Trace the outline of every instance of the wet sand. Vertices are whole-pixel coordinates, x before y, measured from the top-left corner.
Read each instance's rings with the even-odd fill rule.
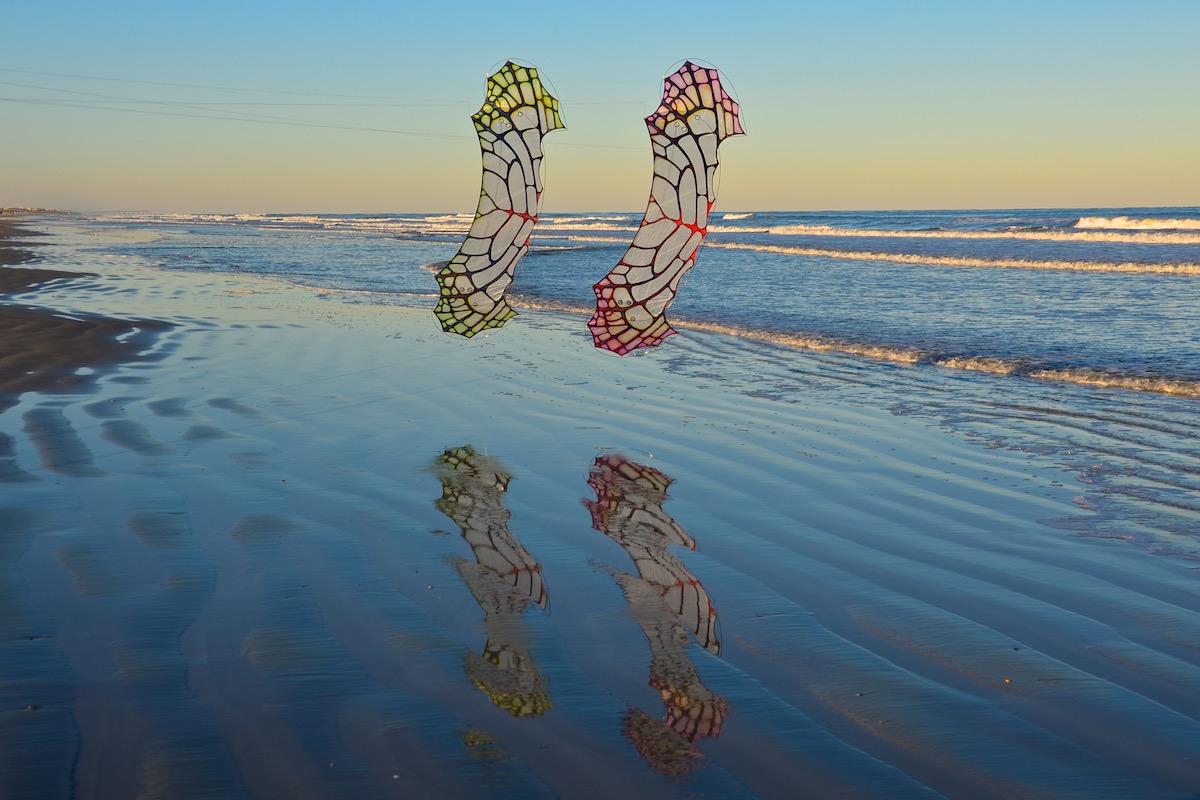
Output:
[[[1200,588],[1194,562],[1111,538],[1074,535],[1090,517],[1086,477],[1053,456],[992,445],[900,408],[896,397],[946,399],[960,380],[817,354],[789,375],[800,388],[785,394],[755,377],[770,374],[771,348],[689,330],[649,357],[621,359],[593,350],[577,317],[525,311],[502,330],[467,341],[441,334],[430,309],[359,304],[274,282],[153,270],[81,246],[65,224],[37,267],[0,269],[0,393],[0,649],[0,784],[4,798],[658,797],[1184,797],[1200,793]]]
[[[0,266],[20,264],[35,259],[37,255],[30,249],[32,245],[22,239],[35,238],[42,234],[32,231],[13,220],[0,219]]]
[[[169,326],[156,321],[114,319],[102,316],[83,314],[70,315],[21,302],[27,298],[36,301],[38,291],[48,287],[95,276],[50,268],[15,267],[38,259],[37,244],[19,241],[34,233],[11,223],[0,221],[0,384],[0,412],[12,403],[14,398],[25,392],[67,393],[81,391],[107,367],[120,362],[136,362],[151,345],[158,332]]]

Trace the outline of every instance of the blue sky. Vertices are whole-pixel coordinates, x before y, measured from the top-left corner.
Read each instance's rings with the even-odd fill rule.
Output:
[[[166,211],[472,211],[479,191],[479,151],[469,117],[480,105],[488,70],[509,57],[536,65],[558,93],[567,129],[546,138],[544,211],[640,210],[649,188],[650,152],[642,120],[657,104],[662,76],[687,57],[718,66],[742,104],[747,135],[723,144],[719,207],[725,210],[871,208],[1200,205],[1200,106],[1192,96],[1200,82],[1200,3],[1185,0],[1140,2],[1007,2],[687,3],[608,2],[603,4],[218,2],[139,2],[12,3],[4,12],[0,77],[0,204]]]

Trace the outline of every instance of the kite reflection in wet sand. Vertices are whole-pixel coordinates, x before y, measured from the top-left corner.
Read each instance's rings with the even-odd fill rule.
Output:
[[[468,446],[445,451],[434,463],[434,472],[442,484],[442,495],[434,505],[457,524],[475,554],[476,563],[457,557],[451,562],[485,613],[484,629],[488,638],[482,655],[471,653],[464,662],[472,683],[491,698],[493,702],[515,716],[537,716],[552,707],[546,688],[546,679],[534,663],[521,615],[532,604],[546,609],[548,596],[539,564],[508,530],[509,513],[502,501],[511,478],[499,464]]]
[[[662,103],[646,120],[654,151],[654,171],[648,208],[633,242],[616,267],[594,287],[598,304],[589,325],[596,346],[624,355],[640,347],[657,345],[676,331],[667,323],[664,312],[676,296],[682,276],[693,266],[697,249],[706,235],[708,220],[716,195],[717,150],[723,139],[743,133],[738,105],[722,87],[717,70],[686,62],[677,72],[666,78]]]
[[[528,250],[530,236],[538,219],[542,188],[540,171],[543,135],[564,127],[560,117],[558,100],[545,90],[535,69],[508,62],[488,79],[486,100],[479,112],[472,116],[478,134],[483,160],[482,186],[476,216],[456,256],[436,275],[441,297],[434,311],[445,331],[471,337],[487,328],[498,328],[517,313],[503,298],[513,278],[516,264]]]
[[[703,761],[694,741],[719,734],[729,710],[728,703],[703,685],[687,652],[691,636],[708,651],[716,655],[721,648],[716,633],[717,614],[702,583],[667,549],[673,544],[695,550],[695,540],[661,507],[671,480],[661,472],[616,455],[598,456],[587,480],[598,499],[583,501],[592,514],[593,527],[609,536],[624,548],[636,565],[638,575],[612,570],[613,578],[623,591],[633,615],[646,636],[651,649],[650,686],[658,690],[667,712],[662,722],[638,709],[629,709],[623,720],[623,729],[648,764],[661,773],[671,775],[691,771]]]

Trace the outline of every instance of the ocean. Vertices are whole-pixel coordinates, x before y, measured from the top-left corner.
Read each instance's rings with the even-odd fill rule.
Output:
[[[1200,208],[856,212],[714,212],[705,244],[667,316],[673,323],[808,349],[842,352],[895,362],[929,364],[1024,378],[1109,386],[1200,398]],[[259,274],[330,292],[344,292],[349,302],[426,303],[437,296],[433,273],[456,252],[473,215],[121,214],[97,216],[97,222],[154,232],[153,240],[130,245],[124,252],[173,269]],[[618,261],[641,219],[640,213],[543,214],[509,294],[518,307],[559,309],[590,315],[595,303],[591,287]]]

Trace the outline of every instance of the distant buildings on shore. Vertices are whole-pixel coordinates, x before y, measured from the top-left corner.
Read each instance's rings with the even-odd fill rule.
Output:
[[[39,208],[19,207],[0,207],[0,216],[50,215],[62,215],[69,214],[69,211],[63,210]]]

